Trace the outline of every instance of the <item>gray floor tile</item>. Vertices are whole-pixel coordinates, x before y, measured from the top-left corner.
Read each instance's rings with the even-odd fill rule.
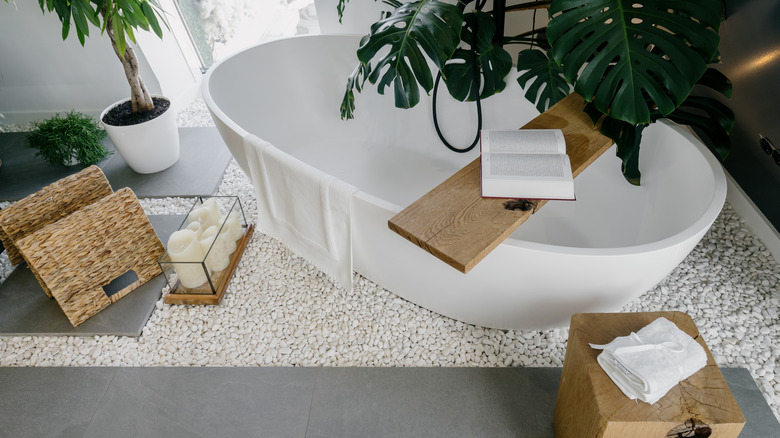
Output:
[[[537,370],[502,368],[359,368],[355,369],[322,369],[318,375],[309,423],[307,437],[552,437],[552,417],[559,370]]]
[[[100,335],[139,336],[152,313],[165,282],[164,276],[160,275],[141,286],[77,327],[73,327],[55,300],[47,297],[34,276],[25,264],[20,264],[0,286],[0,336],[33,335],[93,336]],[[184,218],[183,215],[150,216],[150,221],[163,242],[166,242],[171,233],[177,230]]]
[[[18,438],[63,437],[61,438],[82,437],[90,422],[117,369],[105,368],[0,368],[0,436]]]
[[[305,437],[525,437],[554,438],[552,422],[561,368],[118,368],[0,368],[0,436],[25,437]],[[780,426],[746,369],[721,369],[747,420],[740,437],[780,438]]]
[[[516,372],[525,373],[529,373],[528,380],[528,392],[523,395],[532,400],[532,406],[526,411],[521,415],[534,415],[537,427],[528,435],[519,434],[516,436],[549,437],[554,437],[553,417],[562,368],[549,367],[547,368],[515,368]]]
[[[62,178],[82,170],[81,165],[71,166],[50,166],[39,157],[34,156],[36,151],[25,144],[26,133],[20,132],[16,133],[0,133],[0,158],[3,162],[0,168],[0,201],[13,201],[21,199],[33,193],[41,188]],[[106,138],[103,143],[109,151],[114,151],[113,144]],[[101,167],[114,157],[109,156],[97,165]]]
[[[203,127],[199,128],[180,128],[180,158],[173,166],[161,172],[150,174],[138,174],[130,169],[118,153],[101,167],[114,190],[124,187],[130,187],[139,198],[156,197],[187,197],[201,195],[212,195],[216,193],[223,174],[232,157],[215,127]]]
[[[131,170],[119,154],[115,153],[98,164],[115,190],[125,187],[131,188],[138,197],[164,197],[168,196],[183,197],[215,194],[225,169],[232,157],[215,127],[201,127],[199,128],[180,128],[180,157],[176,164],[164,171],[152,174],[139,174]],[[13,201],[21,199],[49,184],[81,170],[82,166],[50,166],[38,157],[34,157],[35,151],[23,144],[27,133],[0,133],[0,156],[4,162],[0,170],[0,201]],[[114,151],[113,145],[107,137],[104,143],[109,150]]]
[[[748,370],[744,368],[721,368],[722,373],[733,395],[746,419],[746,423],[739,437],[757,437],[780,438],[780,424],[765,400]]]
[[[300,368],[124,368],[118,372],[84,437],[164,437],[168,438],[181,437],[283,437],[287,438],[304,437],[316,370]]]

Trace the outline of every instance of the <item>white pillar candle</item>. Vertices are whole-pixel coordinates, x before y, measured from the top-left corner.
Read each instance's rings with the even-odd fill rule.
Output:
[[[209,198],[202,204],[201,208],[205,209],[208,215],[208,226],[214,225],[218,226],[221,224],[220,220],[221,218],[216,198]]]
[[[243,237],[243,232],[244,232],[239,216],[236,212],[231,212],[227,218],[222,219],[225,224],[225,230],[222,231],[226,233],[227,238],[233,241],[235,241]]]
[[[222,231],[218,236],[217,239],[222,241],[225,248],[226,254],[232,254],[237,248],[237,244],[236,240],[230,238],[228,234],[228,227],[226,224],[225,227]]]
[[[216,225],[220,225],[220,215],[217,203],[215,198],[209,198],[199,207],[192,210],[189,215],[188,218],[190,222],[200,222],[202,227],[204,230],[210,226]]]
[[[217,226],[212,226],[205,230],[201,238],[204,238],[211,235],[216,236],[217,242],[221,249],[228,257],[235,251],[237,246],[235,241],[230,240],[226,237],[225,228],[220,233],[220,228]]]
[[[204,231],[199,242],[202,250],[206,256],[205,262],[208,269],[213,272],[223,271],[229,264],[229,254],[225,252],[226,250],[223,242],[217,238],[216,242],[218,228],[215,226],[211,226]]]
[[[173,262],[195,262],[193,263],[174,263],[174,268],[183,287],[194,288],[204,284],[207,280],[202,264],[200,262],[204,259],[204,254],[194,231],[188,229],[184,229],[172,233],[168,241],[168,254]]]
[[[200,222],[197,221],[189,223],[186,227],[186,228],[195,232],[197,238],[200,239],[203,229]]]
[[[197,223],[201,224],[202,228],[207,228],[203,226],[208,220],[208,215],[205,210],[199,207],[194,209],[188,214],[188,219],[190,223]]]

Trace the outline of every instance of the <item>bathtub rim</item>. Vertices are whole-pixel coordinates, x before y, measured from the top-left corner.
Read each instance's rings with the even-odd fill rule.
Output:
[[[252,45],[234,53],[213,64],[207,70],[203,75],[202,80],[200,85],[202,97],[210,112],[218,117],[220,121],[242,138],[245,138],[249,132],[244,129],[227,116],[215,103],[210,93],[209,86],[213,72],[223,64],[228,62],[232,59],[263,45],[272,44],[285,40],[313,38],[324,38],[361,37],[362,35],[355,33],[343,33],[341,34],[306,34],[275,38]],[[259,135],[257,136],[262,139]]]
[[[711,201],[705,210],[693,223],[676,233],[654,242],[626,246],[593,248],[547,244],[527,241],[509,237],[500,244],[526,250],[557,254],[565,254],[577,256],[586,256],[607,257],[656,252],[676,246],[699,236],[708,230],[722,209],[726,199],[727,184],[724,171],[721,165],[707,148],[690,130],[667,119],[661,119],[655,122],[665,125],[665,129],[672,129],[697,148],[707,163],[712,174],[714,184]],[[241,138],[245,138],[249,133],[225,114],[212,97],[209,88],[212,74],[225,63],[233,59],[266,44],[273,44],[279,41],[306,38],[327,38],[360,37],[360,34],[342,33],[340,34],[309,34],[278,38],[256,44],[230,55],[211,66],[204,75],[201,85],[201,93],[205,103],[212,115]],[[405,208],[358,189],[354,195],[362,201],[376,205],[394,216]]]

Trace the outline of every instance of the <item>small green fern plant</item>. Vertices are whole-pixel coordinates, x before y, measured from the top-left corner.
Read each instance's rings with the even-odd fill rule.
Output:
[[[100,128],[92,117],[72,110],[63,117],[57,114],[41,122],[34,123],[35,130],[29,133],[26,140],[28,146],[37,150],[35,156],[39,156],[52,166],[65,165],[70,165],[73,158],[85,167],[96,164],[109,155],[109,151],[103,146],[103,141],[106,136],[106,132]]]

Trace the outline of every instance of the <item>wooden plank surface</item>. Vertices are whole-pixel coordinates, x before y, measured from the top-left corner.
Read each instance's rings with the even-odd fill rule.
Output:
[[[413,203],[388,221],[389,228],[461,272],[466,273],[512,233],[531,215],[532,211],[509,210],[505,208],[506,199],[482,198],[480,186],[480,159],[478,158]],[[573,174],[575,178],[613,144],[609,138],[602,135],[583,111],[584,101],[579,95],[573,93],[525,125],[522,129],[561,129],[565,138]],[[541,200],[537,208],[541,208],[547,201]]]
[[[745,424],[745,419],[711,353],[690,316],[678,311],[627,313],[576,314],[572,317],[568,343],[554,415],[555,435],[560,438],[598,437],[605,438],[631,437],[635,438],[693,436],[690,428],[701,429],[702,436],[710,436],[704,432],[710,428],[712,437],[736,438]],[[707,365],[674,387],[656,403],[652,404],[631,400],[623,394],[597,362],[597,357],[602,351],[591,348],[589,344],[607,344],[619,336],[626,336],[641,329],[659,317],[665,317],[701,344],[707,355]]]

